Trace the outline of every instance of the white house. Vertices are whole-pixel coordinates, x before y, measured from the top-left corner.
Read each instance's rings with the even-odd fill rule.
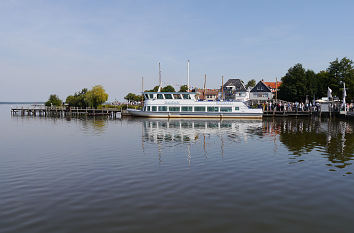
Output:
[[[247,100],[247,93],[248,93],[244,85],[242,80],[238,79],[229,79],[222,87],[225,101],[226,100],[240,100],[242,101]]]
[[[272,99],[273,98],[273,94],[270,88],[261,80],[256,85],[250,92],[250,100],[259,101],[267,101]]]

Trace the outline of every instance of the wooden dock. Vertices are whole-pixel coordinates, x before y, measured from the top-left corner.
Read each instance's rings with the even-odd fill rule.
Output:
[[[11,115],[31,116],[50,117],[69,117],[92,116],[108,116],[113,118],[117,118],[118,114],[120,117],[121,110],[119,110],[115,108],[108,108],[96,109],[90,108],[58,107],[21,107],[19,108],[11,108]]]
[[[112,108],[94,109],[93,108],[57,107],[34,106],[32,107],[19,107],[11,108],[11,115],[26,116],[54,117],[70,117],[93,116],[107,116],[115,119],[115,118],[123,116],[131,116],[127,110],[122,110],[116,108]],[[318,112],[308,111],[263,111],[263,117],[301,117],[320,116],[327,117],[328,114]],[[339,112],[333,112],[332,115],[335,116],[339,115]]]
[[[264,117],[307,117],[312,115],[318,112],[306,111],[264,111],[263,114]]]

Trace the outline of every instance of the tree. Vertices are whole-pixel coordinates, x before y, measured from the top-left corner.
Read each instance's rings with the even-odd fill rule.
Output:
[[[75,96],[71,95],[70,95],[66,98],[65,103],[67,104],[71,107],[75,107],[77,106],[77,102]]]
[[[161,88],[161,92],[175,92],[175,90],[173,86],[169,85],[165,87],[163,87]],[[155,86],[152,90],[145,90],[145,92],[157,92],[159,88],[159,86]]]
[[[245,87],[246,87],[247,90],[249,87],[253,87],[256,86],[256,80],[254,79],[250,79],[252,80],[249,80]]]
[[[336,61],[330,62],[330,65],[327,70],[329,78],[329,83],[328,84],[329,86],[332,90],[332,95],[335,96],[342,97],[343,90],[343,86],[342,82],[345,82],[348,89],[347,92],[347,99],[351,99],[351,101],[354,97],[354,74],[353,61],[345,57],[339,61],[337,57]]]
[[[136,95],[136,98],[134,100],[137,102],[141,102],[143,99],[143,95]]]
[[[136,99],[135,98],[135,94],[131,93],[129,93],[123,98],[127,100],[128,100],[128,101]]]
[[[188,90],[188,86],[186,85],[182,85],[180,88],[179,92],[187,92]]]
[[[86,93],[89,91],[85,88],[80,91],[82,92],[77,92],[73,95],[71,95],[67,97],[65,102],[70,106],[77,107],[85,108],[89,106],[89,104],[86,97]]]
[[[167,86],[162,88],[161,91],[162,92],[175,92],[175,90],[173,86],[169,85]]]
[[[159,87],[160,86],[155,86],[153,89],[149,90],[145,90],[145,92],[157,92]]]
[[[51,94],[48,100],[45,104],[45,106],[61,106],[62,104],[62,100],[60,100],[58,96],[54,94]]]
[[[132,93],[129,93],[123,98],[129,101],[135,101],[136,97],[136,95]]]
[[[133,93],[129,93],[123,98],[129,101],[132,101],[139,102],[143,100],[143,96],[141,95],[137,95]]]
[[[97,108],[98,106],[99,105],[107,101],[108,97],[108,95],[105,91],[102,85],[97,85],[95,86],[85,94],[85,101],[92,107]]]
[[[329,73],[326,71],[320,71],[320,72],[316,74],[316,78],[318,83],[317,88],[317,98],[323,97],[327,96],[327,94],[329,83]]]
[[[318,98],[319,94],[319,88],[318,90],[319,85],[317,77],[315,72],[311,70],[307,70],[305,73],[306,85],[307,89],[306,89],[305,93],[308,97],[308,99],[309,101],[313,99],[313,97],[317,96]]]
[[[302,65],[298,63],[294,66],[290,68],[284,77],[282,77],[282,84],[279,88],[279,98],[283,100],[290,101],[304,101],[306,97],[306,93],[307,89],[306,84],[306,72]]]

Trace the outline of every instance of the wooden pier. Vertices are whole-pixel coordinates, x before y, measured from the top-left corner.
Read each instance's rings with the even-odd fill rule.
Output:
[[[11,108],[11,115],[31,116],[50,117],[69,117],[92,116],[108,116],[113,118],[117,118],[118,114],[120,116],[122,111],[115,108],[92,109],[94,108],[78,108],[70,107],[72,108],[66,107],[22,107],[20,108]]]
[[[306,111],[276,111],[272,110],[270,111],[264,111],[263,114],[264,117],[304,117],[314,115],[318,112]]]

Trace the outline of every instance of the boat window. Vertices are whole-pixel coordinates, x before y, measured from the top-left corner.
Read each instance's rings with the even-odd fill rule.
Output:
[[[231,123],[223,122],[220,124],[220,128],[231,128],[232,126],[232,124]]]
[[[179,128],[179,122],[170,122],[169,124],[169,128]]]
[[[207,111],[210,112],[218,112],[219,110],[219,108],[217,107],[207,107]]]
[[[169,111],[174,112],[179,112],[180,111],[180,107],[174,106],[173,107],[169,107]]]
[[[189,94],[183,94],[183,99],[191,99],[191,98]]]
[[[157,106],[152,106],[152,111],[157,111]]]
[[[180,94],[173,94],[174,99],[182,99]]]
[[[238,111],[239,109],[239,107],[235,107],[235,110]]]
[[[219,124],[218,126],[218,122],[208,122],[207,125],[208,128],[218,128]]]
[[[150,106],[147,106],[147,111],[150,111]]]
[[[158,111],[167,111],[167,106],[159,106],[158,109]]]
[[[153,94],[149,94],[150,99],[153,99]]]
[[[203,129],[205,128],[205,122],[204,121],[202,122],[198,122],[197,120],[194,124],[195,129],[196,128]]]
[[[232,107],[220,107],[220,111],[223,112],[232,112]]]
[[[172,95],[170,94],[163,94],[165,95],[165,99],[172,99]]]
[[[163,99],[163,95],[161,94],[157,94],[157,99]]]
[[[193,123],[190,121],[184,121],[181,123],[181,127],[184,128],[193,128]]]
[[[193,110],[192,111],[192,106],[182,106],[182,111],[192,112]]]
[[[144,94],[145,99],[149,99],[149,98],[148,94]]]
[[[195,112],[205,112],[205,108],[206,110],[205,106],[200,107],[202,106],[195,106],[194,109]]]

